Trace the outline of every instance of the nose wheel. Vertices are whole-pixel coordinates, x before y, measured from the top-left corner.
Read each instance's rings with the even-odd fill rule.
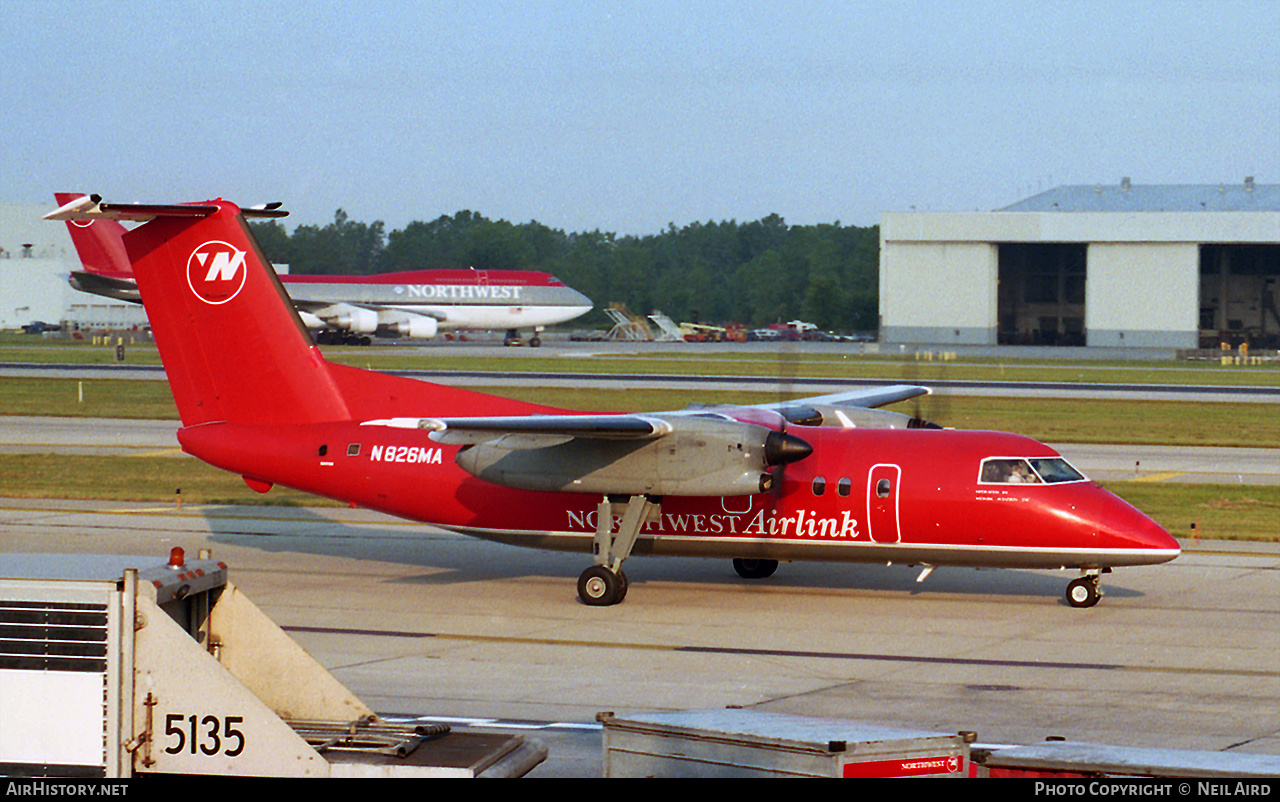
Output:
[[[1099,574],[1090,574],[1076,579],[1069,583],[1066,592],[1066,599],[1069,605],[1076,608],[1088,608],[1097,604],[1102,595],[1099,585]]]

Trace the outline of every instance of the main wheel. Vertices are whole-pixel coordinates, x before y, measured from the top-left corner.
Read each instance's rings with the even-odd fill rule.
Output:
[[[1068,584],[1066,598],[1070,606],[1078,608],[1087,608],[1096,605],[1101,598],[1101,594],[1098,588],[1096,577],[1080,577]]]
[[[594,565],[581,572],[578,582],[578,593],[583,603],[592,606],[608,606],[620,602],[625,595],[627,584],[625,579],[604,566]]]
[[[747,579],[763,579],[772,576],[778,568],[777,560],[734,558],[733,567],[740,577]]]

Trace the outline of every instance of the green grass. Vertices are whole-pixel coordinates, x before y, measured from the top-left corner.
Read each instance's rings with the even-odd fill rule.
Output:
[[[92,365],[117,364],[117,345],[123,343],[125,362],[133,364],[161,364],[155,345],[140,334],[127,333],[110,337],[100,337],[88,336],[84,339],[44,339],[28,335],[17,335],[10,333],[0,333],[0,362],[17,363],[62,363]]]
[[[777,377],[781,386],[794,377],[870,378],[894,382],[924,383],[947,380],[1080,382],[1097,383],[1204,384],[1230,386],[1280,386],[1280,360],[1253,365],[1222,365],[1215,361],[1175,362],[1100,360],[1076,361],[985,358],[942,359],[942,351],[914,352],[863,353],[859,344],[829,352],[802,352],[785,344],[752,351],[733,350],[732,346],[712,344],[667,353],[644,345],[610,345],[600,350],[585,346],[571,355],[557,355],[554,346],[513,351],[494,347],[492,356],[462,355],[451,345],[403,345],[364,347],[325,346],[322,350],[329,360],[353,366],[383,370],[485,370],[501,372],[567,372],[688,374],[729,376]],[[117,339],[101,343],[0,334],[0,362],[115,364]],[[125,344],[126,364],[160,364],[155,345],[144,341]]]
[[[1198,538],[1211,539],[1273,541],[1280,540],[1280,486],[1265,485],[1162,484],[1138,482],[1114,482],[1105,484],[1109,489],[1146,513],[1179,539]]]
[[[177,419],[177,409],[167,382],[158,380],[31,378],[21,377],[0,377],[0,415],[15,415],[73,417],[100,417],[142,419]]]
[[[932,397],[923,400],[919,406],[909,401],[890,408],[908,414],[917,414],[953,428],[1013,431],[1047,442],[1280,447],[1280,427],[1266,424],[1265,407],[1256,404],[1105,400],[1088,401],[1035,398]],[[0,377],[0,414],[149,419],[177,419],[177,411],[165,381],[108,379],[91,380]],[[765,403],[780,400],[778,393],[643,389],[618,391],[584,388],[496,387],[477,390],[568,409],[611,411],[657,411],[683,408],[691,403]]]
[[[933,396],[926,400],[921,414],[948,427],[966,429],[993,429],[1020,433],[1046,443],[1100,443],[1205,447],[1280,447],[1280,428],[1270,422],[1270,405],[1238,403],[1081,399],[946,397]],[[910,404],[901,404],[898,411],[911,413]]]
[[[338,503],[288,489],[276,488],[264,495],[250,490],[239,476],[221,470],[188,456],[121,456],[33,454],[0,454],[0,495],[15,498],[46,498],[92,500],[176,502],[180,496],[183,503],[214,503],[324,506]]]

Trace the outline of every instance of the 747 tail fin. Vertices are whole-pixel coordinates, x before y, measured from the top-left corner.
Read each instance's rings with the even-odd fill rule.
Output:
[[[122,238],[128,230],[115,219],[103,218],[95,220],[71,219],[66,220],[71,239],[85,271],[91,274],[119,277],[132,276],[133,271]],[[88,197],[82,193],[54,193],[59,205],[64,208],[73,202]]]

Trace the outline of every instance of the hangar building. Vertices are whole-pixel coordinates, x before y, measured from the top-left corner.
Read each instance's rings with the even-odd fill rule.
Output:
[[[880,340],[885,343],[963,345],[1021,344],[1180,349],[1247,343],[1252,348],[1280,348],[1280,319],[1276,300],[1280,271],[1280,185],[1260,185],[1250,178],[1236,185],[1150,185],[1062,186],[991,213],[885,213],[880,229]]]
[[[140,306],[82,293],[72,288],[67,281],[71,271],[80,269],[79,259],[65,224],[44,221],[42,216],[54,208],[52,201],[46,205],[0,204],[0,329],[16,329],[38,321],[73,328],[101,330],[121,330],[144,327],[148,321]]]

